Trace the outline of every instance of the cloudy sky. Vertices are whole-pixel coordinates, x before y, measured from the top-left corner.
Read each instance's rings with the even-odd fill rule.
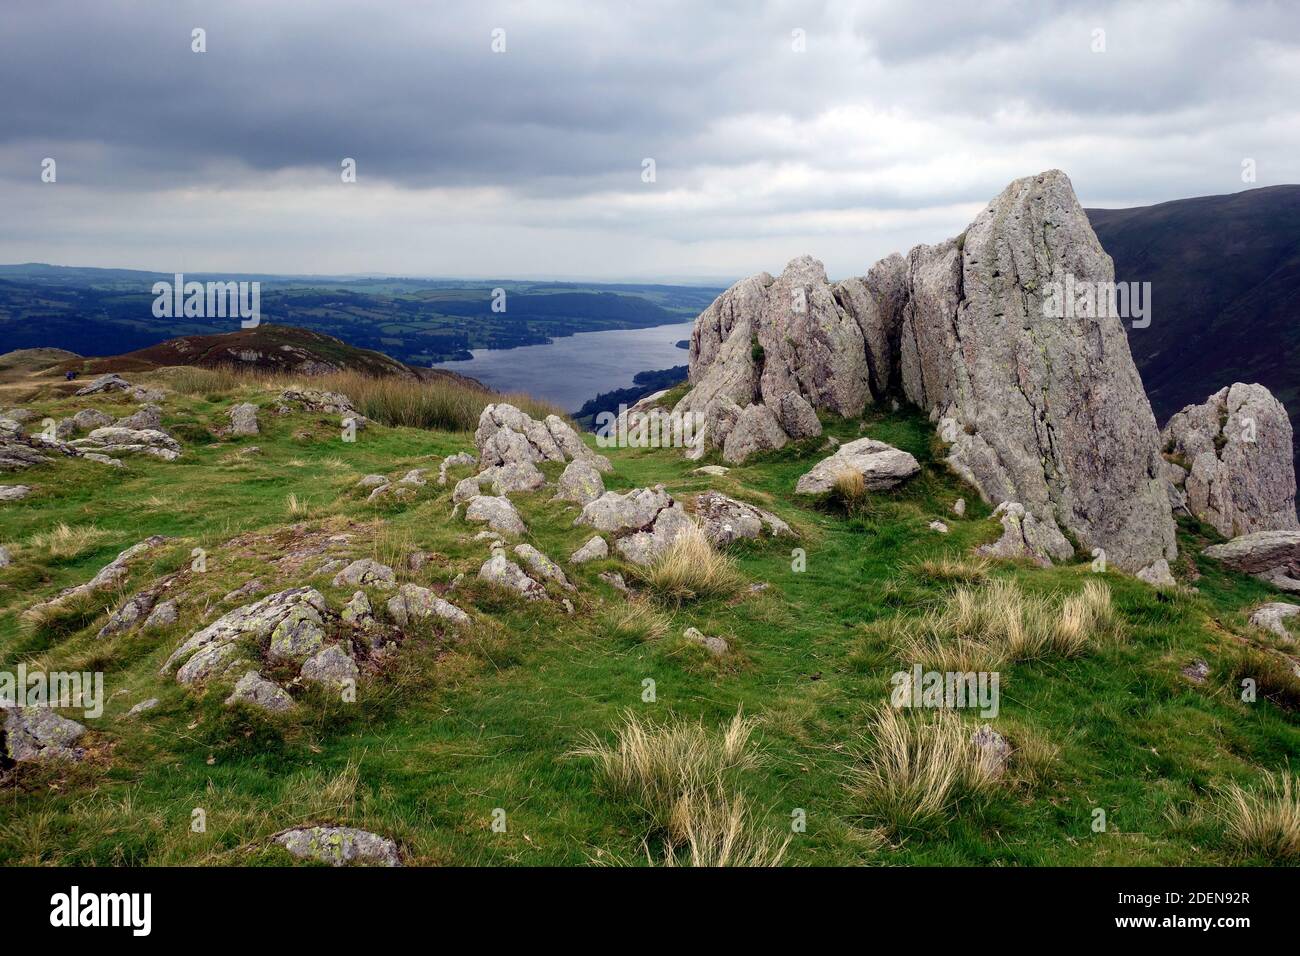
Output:
[[[160,270],[515,277],[728,278],[779,268],[795,254],[814,253],[834,277],[860,273],[883,254],[954,235],[1011,179],[1055,166],[1067,170],[1084,205],[1128,206],[1300,180],[1300,19],[1293,4],[1256,2],[1103,3],[991,0],[950,4],[907,2],[512,2],[277,0],[5,0],[0,43],[0,260]],[[56,159],[57,183],[40,181],[44,158]],[[356,183],[341,182],[342,159],[356,159]],[[206,53],[192,52],[194,28],[206,30]],[[1254,159],[1257,182],[1241,181],[1245,159]],[[642,181],[645,159],[654,159],[654,182]],[[497,30],[504,31],[504,53],[492,50]]]

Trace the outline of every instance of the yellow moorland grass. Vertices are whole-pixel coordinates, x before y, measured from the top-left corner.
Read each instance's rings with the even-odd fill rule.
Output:
[[[921,716],[910,716],[891,706],[882,704],[874,714],[870,738],[862,763],[853,773],[851,789],[862,805],[865,814],[895,834],[923,828],[945,817],[958,799],[982,797],[994,791],[1002,780],[998,769],[972,740],[972,728],[952,711],[943,710]]]
[[[181,367],[168,370],[168,382],[178,393],[210,396],[263,389],[306,388],[342,393],[348,396],[361,414],[384,425],[455,431],[473,430],[485,405],[494,402],[510,402],[537,419],[553,413],[564,418],[564,411],[553,404],[520,394],[499,394],[451,377],[421,379],[395,376],[377,377],[357,371],[344,371],[308,378],[265,370],[254,370],[223,366],[216,368]]]
[[[61,521],[53,530],[32,535],[28,540],[30,546],[47,551],[53,558],[72,558],[89,551],[111,533],[90,525],[80,526],[71,526]]]
[[[647,568],[637,572],[637,576],[653,594],[660,598],[674,603],[729,595],[736,592],[743,585],[743,578],[729,557],[717,551],[699,528],[692,526],[680,533],[666,552]]]
[[[650,821],[650,833],[664,836],[664,865],[725,866],[777,866],[782,861],[788,844],[756,825],[741,793],[734,790],[735,776],[757,765],[748,745],[757,721],[738,712],[734,718],[716,731],[707,730],[702,724],[676,719],[655,726],[628,711],[612,745],[592,734],[571,754],[594,761],[598,785],[610,795],[633,803]],[[647,857],[654,862],[646,842]]]
[[[992,564],[987,558],[945,555],[940,557],[918,560],[907,568],[913,575],[938,583],[971,584],[982,582],[988,578]]]
[[[902,657],[946,671],[994,670],[1005,664],[1048,657],[1072,658],[1120,637],[1123,633],[1106,584],[1089,580],[1079,593],[1057,598],[1027,596],[1011,581],[997,581],[979,588],[960,587],[949,596],[944,605],[914,622],[894,621],[893,630],[898,635],[897,649]]]
[[[1266,773],[1259,787],[1250,791],[1232,782],[1223,788],[1217,810],[1231,842],[1239,851],[1281,861],[1300,861],[1300,780],[1288,773]]]
[[[643,643],[663,639],[670,631],[670,620],[645,600],[633,599],[606,606],[597,614],[594,622],[597,632],[604,636],[628,643]]]

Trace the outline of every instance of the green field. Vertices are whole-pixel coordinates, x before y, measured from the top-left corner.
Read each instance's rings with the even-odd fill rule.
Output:
[[[553,488],[513,496],[530,529],[526,539],[561,564],[578,590],[529,603],[473,580],[488,551],[475,526],[452,516],[451,487],[431,482],[407,502],[368,503],[357,479],[372,472],[395,478],[473,446],[473,435],[371,425],[350,445],[326,415],[270,413],[273,393],[214,379],[210,389],[188,386],[167,396],[163,423],[186,447],[176,462],[131,457],[123,470],[65,460],[4,478],[36,488],[28,500],[0,505],[0,538],[15,560],[0,572],[0,669],[104,670],[108,705],[82,742],[89,752],[81,763],[21,764],[1,772],[0,864],[245,865],[289,862],[270,835],[307,822],[352,825],[395,838],[408,865],[662,864],[668,851],[653,809],[602,782],[591,759],[573,753],[591,740],[611,741],[629,713],[656,726],[683,719],[713,732],[741,711],[754,721],[752,763],[727,773],[727,794],[744,793],[751,830],[788,843],[785,865],[1177,865],[1294,862],[1295,857],[1233,836],[1223,789],[1235,783],[1254,793],[1300,753],[1297,678],[1260,676],[1258,700],[1243,702],[1238,684],[1282,645],[1246,624],[1251,609],[1277,592],[1196,556],[1208,540],[1199,528],[1183,526],[1176,574],[1196,587],[1161,592],[1114,570],[1098,575],[1084,562],[1045,569],[1011,563],[970,565],[969,550],[998,536],[988,506],[942,466],[930,424],[908,411],[823,422],[841,441],[867,434],[914,453],[924,470],[903,488],[845,506],[794,497],[794,481],[820,457],[818,438],[708,478],[673,450],[613,450],[608,489],[664,484],[681,501],[710,487],[777,512],[799,533],[798,542],[765,539],[730,552],[745,583],[731,594],[677,604],[644,592],[629,600],[596,575],[631,568],[614,558],[574,567],[566,559],[592,532],[572,525],[577,507],[552,500]],[[874,716],[889,696],[891,674],[910,667],[896,643],[926,611],[945,608],[957,586],[933,559],[964,559],[972,576],[1013,583],[1024,595],[1058,598],[1104,580],[1117,610],[1118,634],[1071,657],[1048,653],[1001,667],[1001,714],[990,722],[1015,748],[1007,774],[989,790],[955,794],[925,825],[896,827],[863,793],[861,775],[873,748]],[[444,595],[474,618],[465,629],[416,628],[363,678],[355,704],[296,689],[299,706],[283,717],[222,705],[228,684],[195,693],[157,671],[183,638],[243,602],[223,596],[256,577],[271,591],[311,583],[337,611],[353,592],[312,574],[331,535],[342,535],[329,554],[376,557],[397,568],[398,580],[442,587],[464,572],[466,581]],[[20,617],[26,608],[88,578],[123,549],[154,533],[172,540],[133,565],[128,586],[35,624]],[[160,576],[176,571],[180,621],[163,631],[95,637],[112,606]],[[234,440],[211,435],[237,400],[261,403],[262,435]],[[89,406],[126,415],[125,398],[35,399],[25,406],[55,418]],[[688,625],[730,641],[730,653],[717,659],[679,635]],[[408,571],[404,555],[417,548],[435,556],[420,571]],[[1199,685],[1181,672],[1199,657],[1211,671]],[[194,547],[206,549],[207,572],[188,571]],[[125,712],[149,696],[161,706],[130,719]],[[194,809],[206,812],[206,832],[190,829]],[[949,509],[958,496],[972,504],[961,519]],[[793,547],[806,551],[806,570],[794,571]],[[938,518],[952,529],[944,536],[926,527]],[[378,614],[387,595],[371,592]]]

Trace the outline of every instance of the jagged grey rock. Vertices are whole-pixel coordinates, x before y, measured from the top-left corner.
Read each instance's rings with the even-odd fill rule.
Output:
[[[395,572],[392,568],[369,558],[363,558],[351,562],[333,577],[333,585],[337,587],[350,586],[371,586],[383,589],[390,589],[396,586]]]
[[[492,555],[480,568],[478,576],[483,581],[517,592],[529,600],[545,599],[545,590],[543,586],[524,572],[521,567],[508,559],[503,550],[494,550]]]
[[[101,639],[133,628],[149,616],[158,597],[158,590],[147,589],[130,597],[117,608],[98,632],[97,637]]]
[[[152,428],[136,429],[115,425],[96,429],[84,438],[74,440],[70,444],[83,453],[91,452],[109,456],[123,454],[144,454],[170,461],[179,457],[182,451],[179,443],[162,431]]]
[[[470,624],[470,618],[465,612],[439,597],[430,589],[415,584],[405,584],[400,586],[396,595],[387,602],[387,610],[391,619],[400,626],[406,626],[415,622],[435,617],[460,625]]]
[[[477,462],[477,457],[468,453],[462,452],[454,454],[443,459],[439,466],[438,485],[445,486],[448,479],[448,470],[453,467],[464,466],[474,466]]]
[[[754,539],[759,537],[765,527],[771,536],[791,536],[793,532],[787,523],[772,513],[714,491],[709,491],[696,496],[694,500],[694,513],[701,530],[711,543],[718,547],[725,547],[740,538]]]
[[[519,544],[513,549],[516,556],[524,562],[535,576],[554,581],[567,589],[573,588],[561,568],[547,556],[530,544]]]
[[[792,390],[781,398],[776,409],[776,417],[780,426],[789,437],[796,440],[819,436],[822,432],[822,427],[815,411],[803,396]]]
[[[1003,529],[1002,535],[996,542],[978,547],[978,553],[999,559],[1029,559],[1043,567],[1051,565],[1051,554],[1060,552],[1061,544],[1057,540],[1061,532],[1053,526],[1046,526],[1017,502],[1003,502],[995,509],[993,517],[999,520]]]
[[[276,835],[273,840],[295,857],[329,864],[335,866],[362,865],[396,867],[401,865],[395,842],[370,832],[348,827],[318,826],[288,830]]]
[[[149,698],[139,702],[130,708],[125,716],[129,717],[136,716],[140,714],[156,708],[160,703],[159,698]]]
[[[142,626],[142,630],[147,631],[170,626],[178,620],[178,608],[176,600],[169,600],[157,604],[149,614]]]
[[[576,459],[568,464],[558,480],[555,499],[575,502],[584,506],[604,494],[605,490],[603,480],[599,471],[586,459]]]
[[[364,627],[374,622],[372,605],[366,593],[358,589],[340,612],[340,619],[345,623],[354,626]]]
[[[654,488],[633,489],[623,493],[608,491],[595,500],[587,504],[573,523],[577,526],[590,526],[597,530],[615,534],[644,528],[652,524],[660,512],[672,505],[673,500],[661,485]]]
[[[57,606],[72,598],[119,585],[128,575],[131,561],[139,555],[158,546],[167,540],[165,536],[154,535],[120,552],[114,560],[102,568],[89,582],[68,588],[49,600],[34,606],[33,612],[41,612]]]
[[[112,391],[125,391],[132,387],[130,383],[115,373],[110,373],[98,377],[75,392],[76,397]]]
[[[272,712],[285,712],[296,706],[291,696],[279,685],[265,678],[257,671],[249,670],[237,681],[230,696],[225,701],[226,706],[242,703]]]
[[[723,447],[723,459],[731,464],[741,463],[754,454],[761,452],[780,449],[789,441],[789,437],[781,427],[771,409],[761,404],[752,404],[743,409],[739,417],[727,432]]]
[[[176,671],[176,682],[183,685],[198,684],[219,677],[244,665],[247,661],[240,655],[238,646],[232,643],[213,643],[201,647],[190,656]]]
[[[570,556],[570,564],[580,564],[595,560],[606,558],[609,552],[608,545],[604,538],[598,536],[594,536]]]
[[[114,421],[113,417],[102,411],[95,409],[83,409],[73,415],[72,420],[75,428],[80,431],[90,431],[100,427],[108,426]]]
[[[1166,463],[1165,474],[1173,487],[1174,500],[1180,499],[1189,512],[1227,537],[1261,531],[1300,528],[1296,512],[1296,485],[1292,428],[1285,408],[1263,385],[1238,383],[1219,390],[1204,403],[1185,407],[1171,418],[1162,434],[1164,452],[1179,460]]]
[[[272,630],[267,653],[272,660],[286,660],[301,663],[321,647],[325,639],[324,623],[320,612],[308,602],[298,602]]]
[[[30,486],[20,484],[18,485],[0,485],[0,502],[9,502],[22,500],[30,495],[33,489]]]
[[[678,503],[674,503],[659,512],[649,530],[639,531],[615,540],[615,547],[626,560],[638,565],[649,565],[663,556],[683,533],[695,528],[695,524]]]
[[[711,654],[716,657],[724,656],[729,650],[729,644],[725,639],[713,636],[707,636],[694,627],[689,627],[682,633],[685,639],[706,649]]]
[[[481,414],[475,437],[480,463],[485,467],[512,464],[534,464],[541,461],[563,462],[584,457],[603,472],[610,468],[607,460],[590,451],[573,429],[557,416],[551,415],[543,422],[538,422],[512,404],[502,402],[486,406]]]
[[[796,494],[814,495],[830,492],[841,474],[852,473],[861,475],[867,490],[884,490],[894,487],[919,472],[920,465],[911,454],[871,438],[862,438],[843,444],[830,456],[824,459],[797,480]]]
[[[516,508],[508,498],[481,495],[471,499],[466,507],[465,516],[466,520],[474,522],[486,522],[492,530],[502,534],[521,535],[525,533],[526,527]]]
[[[1206,548],[1203,553],[1234,570],[1250,573],[1283,590],[1300,593],[1300,531],[1277,530],[1257,532],[1237,537],[1227,542]]]
[[[75,745],[87,731],[84,725],[59,715],[47,706],[23,707],[6,703],[0,707],[4,714],[3,729],[4,752],[8,759],[17,762],[41,761],[55,759],[80,760],[85,752]]]
[[[1271,632],[1289,642],[1293,642],[1296,638],[1286,627],[1284,620],[1300,614],[1300,605],[1282,602],[1272,602],[1261,606],[1254,611],[1249,619],[1251,624]]]
[[[239,436],[258,435],[260,430],[257,418],[258,407],[251,403],[241,403],[232,407],[229,412],[230,422],[230,434]]]
[[[300,607],[305,607],[314,613],[314,617],[300,614],[295,617],[295,622],[312,621],[319,627],[328,610],[324,597],[315,588],[297,587],[275,593],[231,611],[189,637],[169,657],[160,670],[164,675],[188,655],[205,648],[227,647],[235,651],[235,642],[245,638],[255,641],[271,638],[277,627]],[[176,678],[182,683],[188,683],[181,679],[179,671]]]
[[[114,426],[133,430],[153,430],[164,431],[162,427],[161,410],[157,405],[146,404],[130,415],[119,418],[113,424]]]
[[[302,665],[300,676],[305,681],[332,687],[354,686],[359,678],[359,670],[354,660],[338,644],[331,644],[322,648]]]
[[[377,474],[371,474],[363,477],[357,482],[357,486],[366,489],[371,489],[380,487],[389,484],[389,479],[385,476]]]

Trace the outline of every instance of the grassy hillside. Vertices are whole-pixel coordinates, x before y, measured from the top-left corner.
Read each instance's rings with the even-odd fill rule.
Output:
[[[163,423],[186,447],[176,462],[132,457],[120,471],[84,461],[57,462],[4,479],[34,486],[32,497],[0,506],[0,538],[15,560],[0,572],[0,668],[104,669],[109,704],[89,726],[83,763],[9,767],[0,779],[0,864],[254,865],[288,862],[268,837],[294,824],[338,822],[394,837],[410,864],[638,864],[667,862],[666,840],[678,833],[673,863],[693,861],[681,834],[733,823],[755,860],[824,865],[1178,865],[1292,862],[1297,852],[1233,829],[1232,786],[1251,799],[1300,752],[1299,681],[1283,666],[1276,641],[1247,626],[1249,609],[1278,595],[1195,556],[1206,539],[1192,526],[1180,530],[1180,573],[1199,589],[1159,592],[1129,577],[1082,563],[1046,569],[975,561],[969,551],[999,532],[975,494],[937,463],[932,429],[919,415],[870,412],[864,420],[825,422],[841,441],[866,433],[914,453],[924,472],[897,492],[863,496],[849,489],[816,504],[792,495],[793,483],[819,456],[820,438],[709,478],[672,450],[611,450],[613,490],[663,483],[681,500],[711,487],[779,513],[800,538],[735,546],[729,556],[740,581],[703,600],[671,600],[615,558],[572,567],[566,557],[592,535],[550,488],[513,496],[530,529],[526,539],[561,564],[578,589],[530,604],[474,580],[489,551],[474,526],[452,516],[451,488],[431,481],[410,500],[369,503],[357,480],[370,472],[395,477],[474,447],[470,432],[372,425],[347,444],[328,415],[270,413],[274,381],[164,370],[137,378],[169,388]],[[307,690],[292,714],[277,716],[221,706],[229,686],[194,695],[157,670],[186,636],[247,600],[224,596],[256,578],[270,591],[311,583],[338,609],[353,593],[311,572],[329,556],[373,556],[397,569],[398,579],[433,587],[473,617],[467,629],[415,628],[363,678],[355,704]],[[921,657],[959,648],[998,664],[1002,713],[989,723],[1016,748],[1005,775],[989,780],[943,740],[965,741],[975,716],[926,713],[900,718],[887,708],[891,675]],[[153,533],[171,540],[135,564],[123,589],[33,624],[21,612],[65,587],[86,581],[119,551]],[[146,584],[175,572],[181,620],[164,630],[96,638],[110,608]],[[1005,630],[953,624],[954,606],[992,593],[1002,613],[1015,600],[1048,643],[1005,649]],[[641,753],[673,745],[656,775],[621,772],[611,747],[641,730]],[[26,402],[39,418],[94,407],[125,415],[125,398],[44,396]],[[210,433],[240,400],[262,404],[262,434],[235,440]],[[1072,618],[1088,585],[1103,584],[1114,613]],[[702,784],[683,807],[673,789],[685,753]],[[680,636],[689,625],[731,643],[719,659]],[[597,576],[616,569],[640,590],[629,600]],[[1244,704],[1237,689],[1243,674],[1260,679],[1260,700]],[[895,763],[900,739],[913,758],[911,791]],[[1181,672],[1197,658],[1210,665],[1201,685]],[[932,762],[951,777],[941,787],[920,772]],[[161,706],[132,718],[126,711],[149,696]],[[190,570],[193,548],[206,549],[207,571]],[[193,809],[206,811],[206,832],[191,832]],[[406,556],[419,549],[432,558],[413,572]],[[958,496],[973,504],[960,519],[949,508]],[[924,813],[909,812],[938,790],[940,799]],[[806,550],[806,570],[795,570],[794,546]],[[950,525],[947,536],[927,528],[937,518]],[[379,614],[387,594],[370,592]]]

